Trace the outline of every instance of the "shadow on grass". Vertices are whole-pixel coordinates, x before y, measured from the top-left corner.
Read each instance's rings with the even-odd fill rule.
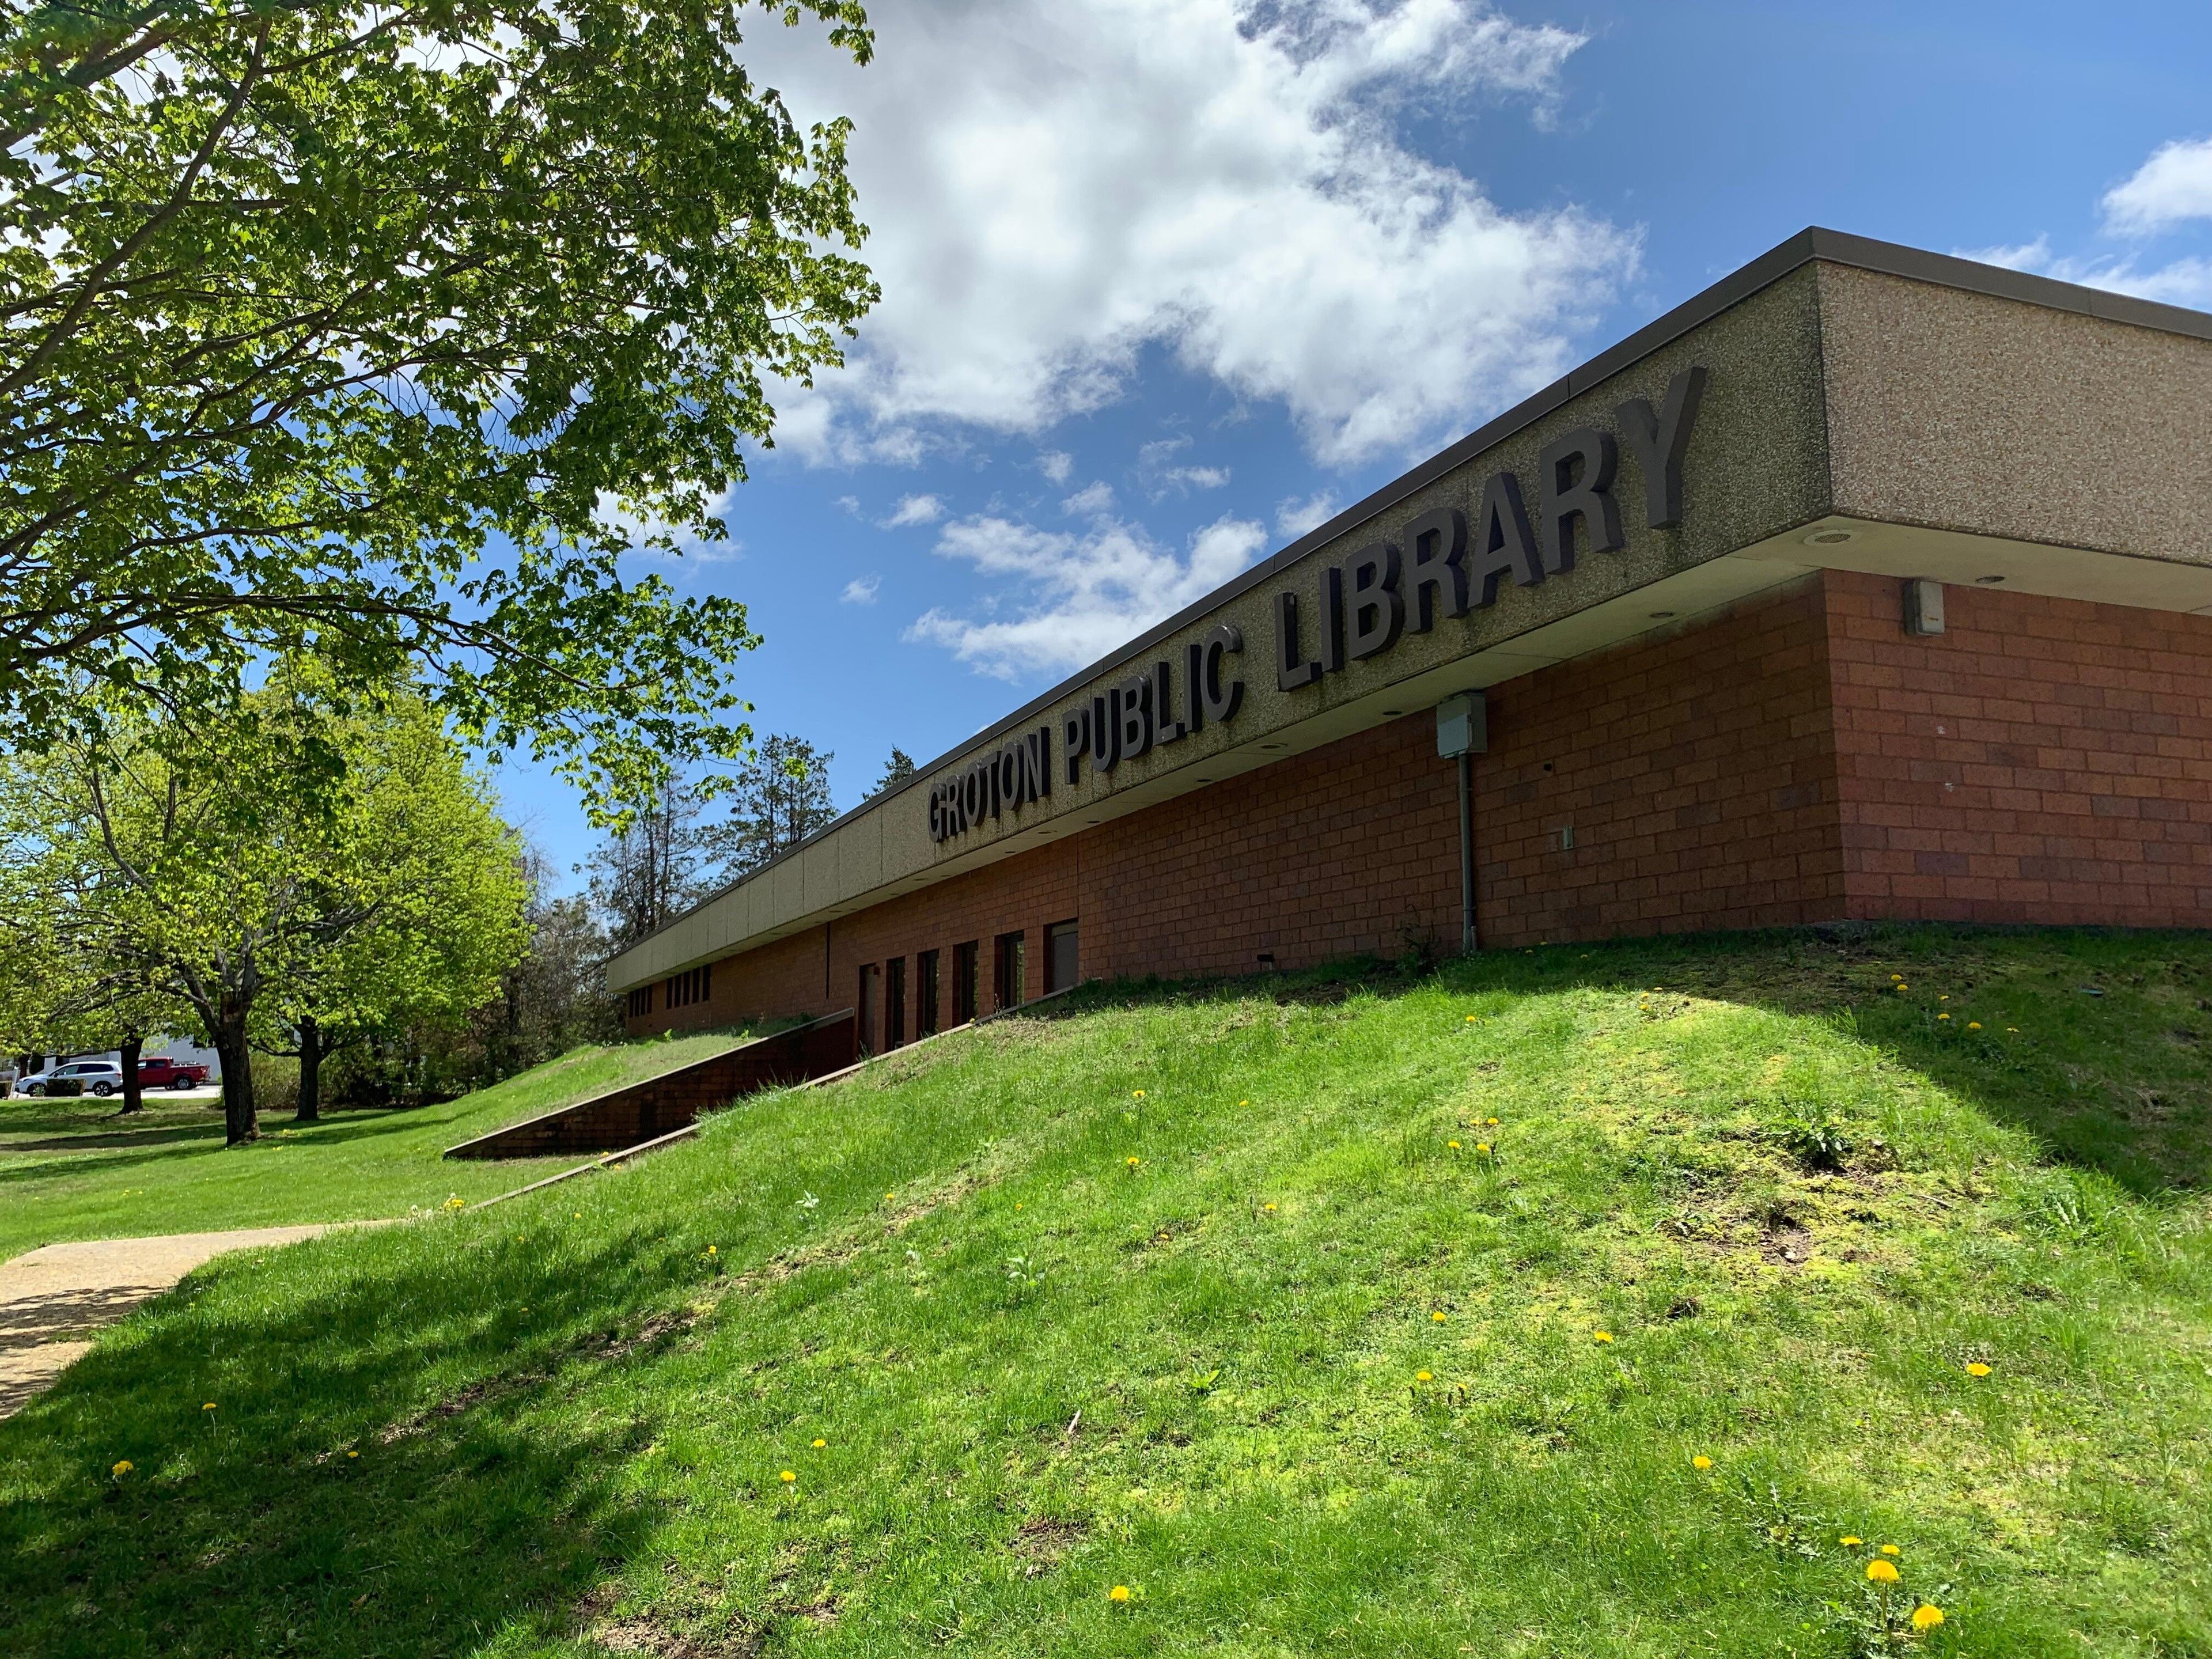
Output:
[[[131,1338],[98,1348],[0,1433],[0,1652],[42,1659],[268,1653],[390,1656],[471,1651],[502,1627],[547,1640],[574,1632],[579,1601],[643,1543],[658,1511],[624,1491],[623,1469],[653,1438],[647,1420],[611,1421],[571,1403],[606,1368],[629,1363],[639,1275],[660,1276],[635,1243],[534,1268],[526,1252],[488,1249],[481,1295],[456,1310],[450,1258],[403,1240],[395,1255],[355,1255],[311,1294],[248,1307],[225,1298],[225,1279],[269,1271],[247,1257],[206,1268],[185,1291],[149,1307]],[[240,1328],[256,1386],[226,1386],[196,1301],[215,1311],[217,1329]],[[439,1376],[495,1378],[440,1399]],[[401,1328],[394,1309],[435,1310],[435,1315]],[[592,1336],[556,1340],[532,1333],[582,1328]]]
[[[1204,981],[1131,981],[1089,985],[1033,1015],[1056,1020],[1113,1004],[1238,1000],[1261,994],[1287,1005],[1338,1002],[1358,991],[1387,996],[1438,981],[1455,991],[1528,995],[1582,988],[1667,991],[1847,1022],[1851,1033],[2002,1122],[2035,1134],[2051,1158],[2101,1172],[2140,1197],[2212,1185],[2212,934],[2100,930],[1979,929],[1897,925],[1716,934],[1492,951],[1436,963],[1352,959],[1265,976]]]

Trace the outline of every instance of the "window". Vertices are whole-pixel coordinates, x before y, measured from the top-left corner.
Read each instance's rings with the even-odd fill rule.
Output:
[[[627,994],[626,1013],[629,1018],[642,1018],[652,1013],[653,988],[649,985],[634,988]]]
[[[708,1000],[710,991],[710,964],[699,967],[670,977],[665,982],[665,1006],[671,1009],[690,1006]],[[641,1012],[650,1012],[649,991],[647,1006]]]
[[[877,997],[882,978],[879,964],[869,963],[860,967],[855,1008],[857,1046],[861,1054],[872,1054],[877,1049]]]
[[[963,1024],[974,1021],[978,1015],[980,983],[979,962],[979,941],[969,941],[956,945],[954,957],[953,1016],[955,1024]]]
[[[886,1049],[902,1046],[905,1041],[905,1019],[906,959],[902,957],[888,960],[884,982],[884,1027]]]
[[[917,957],[915,1028],[917,1036],[927,1036],[939,1030],[939,951],[932,950],[920,953]]]
[[[1025,954],[1024,933],[1018,931],[997,936],[994,944],[994,1006],[999,1010],[1018,1006],[1024,1000]]]
[[[1046,933],[1045,991],[1048,994],[1068,989],[1078,982],[1079,957],[1077,921],[1070,920],[1047,925]]]

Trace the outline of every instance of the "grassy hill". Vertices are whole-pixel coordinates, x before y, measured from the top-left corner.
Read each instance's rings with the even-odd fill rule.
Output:
[[[226,1151],[220,1102],[178,1101],[151,1092],[141,1114],[122,1118],[113,1100],[20,1097],[0,1101],[0,1261],[49,1242],[398,1216],[437,1206],[453,1195],[474,1202],[578,1161],[573,1158],[498,1164],[441,1161],[446,1146],[728,1046],[735,1038],[721,1035],[618,1047],[580,1048],[495,1086],[452,1102],[415,1109],[336,1111],[316,1124],[295,1126],[288,1116],[264,1117],[263,1140]]]
[[[758,1097],[712,1120],[698,1143],[509,1205],[216,1266],[128,1322],[0,1437],[0,1650],[14,1655],[1397,1655],[2212,1654],[2211,943],[2202,939],[1887,934],[1844,943],[1761,939],[1493,955],[1422,979],[1322,975],[1209,988],[1120,988],[901,1054],[838,1086]]]

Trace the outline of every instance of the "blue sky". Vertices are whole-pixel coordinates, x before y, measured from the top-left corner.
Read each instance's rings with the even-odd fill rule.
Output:
[[[796,732],[831,750],[837,805],[858,800],[896,744],[923,763],[1595,351],[1810,222],[2212,307],[2212,6],[1470,3],[1463,0],[912,0],[875,8],[879,52],[866,70],[838,64],[805,32],[768,31],[756,62],[805,118],[849,112],[871,262],[886,289],[844,373],[782,395],[780,439],[727,503],[730,544],[660,567],[684,589],[741,597],[766,642],[739,670],[757,732]],[[566,872],[593,841],[565,787],[521,766],[497,775],[508,813]]]

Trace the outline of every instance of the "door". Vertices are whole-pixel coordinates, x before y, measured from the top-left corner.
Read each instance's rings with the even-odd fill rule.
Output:
[[[869,963],[860,967],[855,1009],[857,1024],[856,1039],[860,1052],[865,1054],[878,1052],[878,1028],[877,1017],[882,975],[879,964]]]
[[[906,980],[906,959],[902,957],[888,960],[884,981],[884,1027],[886,1050],[902,1046],[906,1039],[905,1000]]]
[[[1045,991],[1048,994],[1070,988],[1079,982],[1079,958],[1077,921],[1070,920],[1048,925],[1046,931],[1047,949]]]

